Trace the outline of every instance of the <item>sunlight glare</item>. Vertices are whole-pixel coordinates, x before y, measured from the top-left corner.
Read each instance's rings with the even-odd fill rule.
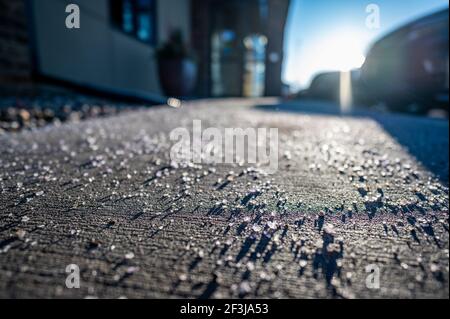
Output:
[[[351,72],[349,71],[341,71],[340,74],[340,105],[341,113],[344,114],[348,114],[351,110],[353,102],[352,82],[351,77]]]
[[[361,42],[357,33],[342,31],[328,38],[323,45],[324,55],[322,57],[326,62],[328,69],[340,71],[349,71],[361,67],[365,61],[365,57],[360,44]]]

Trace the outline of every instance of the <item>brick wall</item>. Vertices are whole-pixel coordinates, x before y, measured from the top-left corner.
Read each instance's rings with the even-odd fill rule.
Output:
[[[29,38],[27,16],[26,0],[0,0],[0,84],[13,85],[17,83],[22,83],[31,82],[31,59],[29,45]]]

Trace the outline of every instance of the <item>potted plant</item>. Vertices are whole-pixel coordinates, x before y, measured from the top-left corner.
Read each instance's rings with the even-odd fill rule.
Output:
[[[197,78],[197,65],[193,55],[183,40],[183,36],[181,30],[177,30],[172,32],[167,42],[160,47],[157,51],[157,58],[160,83],[165,94],[165,95],[175,97],[187,97],[191,93],[195,86]]]

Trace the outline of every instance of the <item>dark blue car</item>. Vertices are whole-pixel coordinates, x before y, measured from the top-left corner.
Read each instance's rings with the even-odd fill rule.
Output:
[[[360,79],[363,92],[359,97],[365,102],[369,104],[380,102],[385,103],[390,110],[424,113],[430,109],[443,108],[448,108],[449,77],[448,22],[449,9],[447,9],[414,21],[380,39],[372,47],[369,52],[365,64],[361,67]]]

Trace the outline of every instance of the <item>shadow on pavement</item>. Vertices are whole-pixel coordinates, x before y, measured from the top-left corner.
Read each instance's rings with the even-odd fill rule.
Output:
[[[369,118],[374,120],[413,156],[442,182],[448,185],[449,167],[449,125],[448,120],[421,117],[402,114],[386,113],[382,113],[364,109],[354,109],[350,112],[342,115],[339,105],[333,103],[317,101],[305,101],[296,101],[271,105],[256,105],[255,108],[259,110],[271,112],[284,112],[303,113],[309,115],[347,116],[356,117]]]

